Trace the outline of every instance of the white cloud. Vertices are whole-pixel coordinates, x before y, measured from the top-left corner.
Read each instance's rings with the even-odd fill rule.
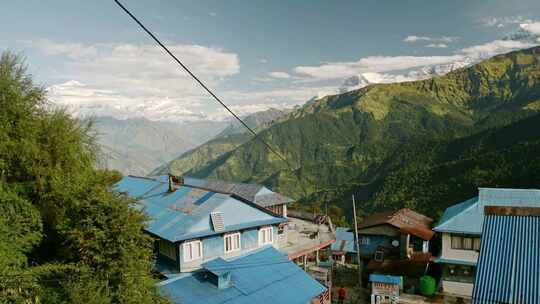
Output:
[[[418,42],[421,41],[436,42],[447,43],[451,43],[456,41],[459,40],[459,37],[448,36],[436,37],[420,36],[410,35],[403,39],[403,42],[412,43]]]
[[[30,44],[46,54],[65,55],[68,59],[63,67],[65,77],[76,80],[50,87],[51,100],[61,105],[74,108],[74,113],[104,115],[109,111],[111,115],[119,117],[142,116],[152,120],[189,119],[199,118],[215,107],[204,90],[194,83],[193,79],[158,48],[153,45],[117,44],[97,44],[93,45],[56,43],[49,41]],[[175,54],[205,82],[213,87],[218,85],[227,77],[237,74],[240,68],[238,55],[219,49],[196,45],[173,44],[168,47]]]
[[[451,43],[459,40],[460,39],[459,37],[451,36],[445,36],[441,37],[437,39],[434,40],[436,41],[440,41],[448,43]]]
[[[144,117],[151,120],[190,121],[204,119],[205,115],[201,112],[194,112],[185,105],[189,104],[193,110],[197,108],[197,104],[188,103],[184,100],[172,98],[168,98],[130,97],[113,90],[98,89],[74,80],[71,80],[64,83],[51,86],[47,88],[49,99],[56,105],[66,108],[69,112],[78,117],[99,116],[111,116],[120,119],[124,119],[134,117]]]
[[[407,36],[403,41],[405,42],[412,43],[419,41],[429,41],[432,39],[430,38],[425,36],[421,36],[409,35],[411,36]]]
[[[439,64],[446,64],[463,59],[463,55],[451,55],[447,56],[373,56],[362,58],[355,62],[347,62],[329,63],[318,66],[301,66],[294,68],[295,72],[305,77],[320,79],[336,79],[349,77],[353,75],[369,72],[382,72],[403,70]]]
[[[496,40],[487,43],[466,48],[462,49],[461,52],[467,56],[480,59],[487,58],[496,55],[520,49],[531,47],[535,45],[531,43],[522,41],[508,40]]]
[[[485,26],[490,27],[494,27],[501,28],[505,27],[509,25],[513,25],[522,23],[526,23],[531,22],[531,20],[521,16],[509,16],[505,17],[490,17],[481,19],[481,23]]]
[[[268,73],[269,76],[273,78],[282,79],[287,79],[291,78],[291,75],[285,72],[281,72],[277,71],[279,72],[272,72]]]
[[[536,35],[540,36],[540,22],[532,22],[528,23],[522,23],[520,24],[520,28],[534,35]]]
[[[211,12],[208,14],[212,17],[216,17],[217,15],[217,13],[215,12]]]
[[[480,60],[499,54],[534,46],[535,44],[529,42],[510,40],[496,40],[484,44],[468,47],[450,55],[440,56],[373,56],[362,58],[357,61],[328,63],[316,66],[301,66],[294,68],[294,72],[304,78],[318,80],[341,79],[364,73],[368,73],[395,72],[439,65],[450,65],[457,64],[461,66],[462,61],[469,63]]]
[[[81,43],[55,43],[49,40],[43,39],[39,39],[41,40],[26,42],[31,46],[39,49],[48,55],[65,55],[72,59],[79,59],[97,56],[98,52],[98,47],[90,45],[85,45]]]
[[[268,63],[268,60],[264,58],[260,58],[262,59],[259,59],[259,63],[265,64]]]
[[[447,44],[441,43],[433,43],[426,45],[426,47],[431,48],[447,48],[448,46]]]

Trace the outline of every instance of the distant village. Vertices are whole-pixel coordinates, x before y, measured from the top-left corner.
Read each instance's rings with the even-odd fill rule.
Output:
[[[173,303],[469,303],[540,303],[539,291],[527,286],[536,286],[540,275],[537,268],[540,263],[540,190],[480,188],[478,195],[464,202],[457,202],[445,211],[436,224],[433,219],[409,209],[394,210],[370,215],[358,222],[357,229],[334,227],[330,218],[323,214],[309,214],[287,210],[293,200],[260,185],[165,175],[156,177],[127,176],[115,185],[117,189],[139,200],[134,207],[145,211],[150,219],[146,231],[154,239],[155,271],[162,279],[158,286],[160,293],[171,299]],[[362,290],[368,295],[362,299]]]

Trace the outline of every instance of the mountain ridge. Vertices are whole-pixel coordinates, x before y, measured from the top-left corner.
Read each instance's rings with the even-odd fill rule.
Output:
[[[251,139],[253,136],[239,121],[232,121],[222,131],[209,140],[196,147],[184,152],[174,159],[152,170],[148,175],[158,175],[170,173],[181,175],[191,172],[207,165],[209,161],[216,159]],[[290,112],[290,109],[279,109],[271,108],[266,110],[253,113],[242,118],[245,123],[252,129],[258,132]]]
[[[459,138],[491,128],[506,125],[540,111],[540,47],[535,47],[497,56],[478,64],[451,72],[446,75],[425,80],[390,84],[377,84],[342,94],[326,96],[288,114],[278,122],[261,131],[259,135],[285,156],[295,168],[289,168],[257,142],[251,140],[222,155],[198,170],[189,173],[196,176],[262,183],[286,194],[307,201],[319,200],[316,195],[323,188],[333,188],[346,189],[370,182],[375,173],[400,145],[416,141]]]

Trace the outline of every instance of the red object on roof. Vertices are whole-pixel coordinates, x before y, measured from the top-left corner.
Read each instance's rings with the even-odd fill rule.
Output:
[[[388,224],[397,228],[409,234],[411,234],[425,240],[429,240],[433,237],[434,233],[431,229],[431,224],[433,219],[406,208],[404,208],[397,211],[388,211],[374,214],[365,218],[359,225],[359,230],[379,225]]]

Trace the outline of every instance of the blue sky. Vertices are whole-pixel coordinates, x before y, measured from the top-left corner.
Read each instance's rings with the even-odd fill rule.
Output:
[[[496,54],[540,43],[540,1],[525,0],[449,1],[333,1],[297,0],[287,1],[237,0],[227,1],[123,0],[124,4],[161,38],[228,102],[239,112],[243,114],[271,107],[282,107],[300,104],[313,96],[337,93],[346,79],[360,75],[370,82],[386,82],[410,80],[421,77],[416,72],[426,67],[458,63],[468,64]],[[0,48],[24,53],[36,79],[51,89],[51,100],[62,105],[73,107],[75,114],[113,115],[120,118],[142,116],[152,119],[178,120],[221,119],[226,115],[166,57],[152,42],[112,1],[53,0],[47,1],[28,0],[24,1],[3,1],[0,5]],[[509,39],[510,35],[521,32],[530,35],[523,39]],[[352,89],[363,84],[353,83]]]

